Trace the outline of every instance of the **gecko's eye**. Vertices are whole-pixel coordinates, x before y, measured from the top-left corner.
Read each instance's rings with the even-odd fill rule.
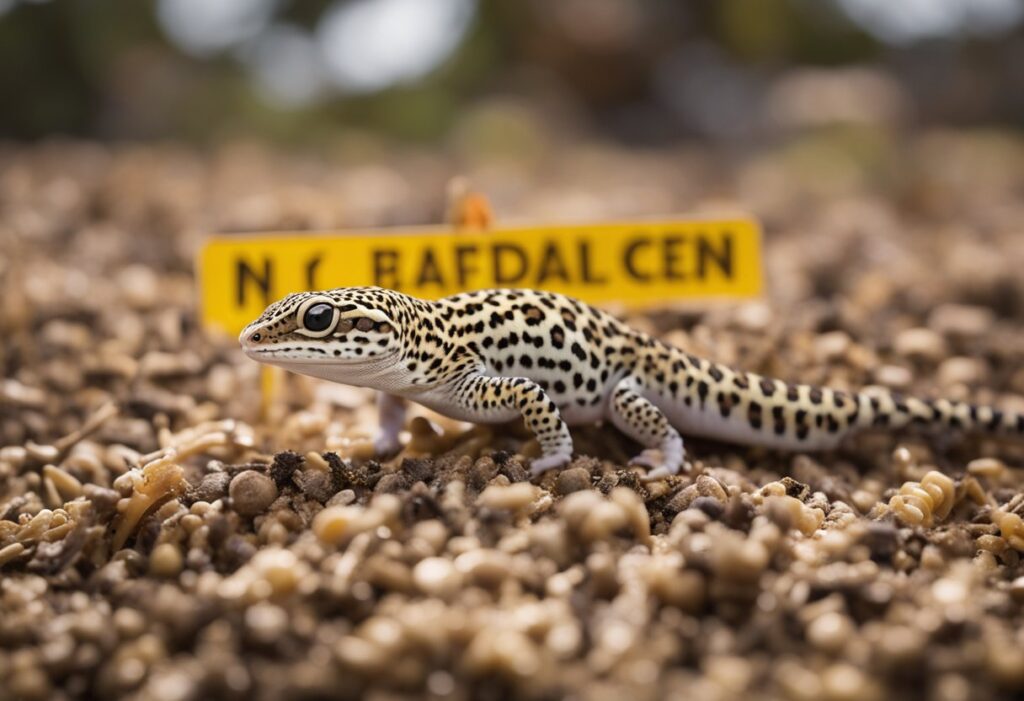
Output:
[[[332,305],[324,303],[313,304],[304,314],[302,321],[302,326],[308,331],[318,333],[326,332],[330,330],[334,324],[336,316],[336,308]]]

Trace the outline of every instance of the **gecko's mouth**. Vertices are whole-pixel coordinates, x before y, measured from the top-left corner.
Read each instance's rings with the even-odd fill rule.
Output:
[[[327,355],[311,354],[286,348],[255,348],[243,345],[242,350],[249,357],[260,362],[277,364],[321,366],[326,365],[334,365],[365,364],[389,359],[393,353],[389,353],[370,357],[362,356],[351,357]]]

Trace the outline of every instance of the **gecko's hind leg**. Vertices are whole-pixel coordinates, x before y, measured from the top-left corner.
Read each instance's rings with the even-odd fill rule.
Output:
[[[683,441],[680,435],[660,410],[638,392],[638,383],[633,377],[626,377],[615,386],[608,408],[608,417],[618,429],[644,446],[645,450],[630,462],[650,469],[644,479],[651,481],[677,474],[684,465],[685,453]]]

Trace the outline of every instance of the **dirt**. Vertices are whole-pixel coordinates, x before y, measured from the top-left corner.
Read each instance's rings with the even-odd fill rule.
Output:
[[[373,396],[368,392],[284,376],[274,397],[262,397],[260,371],[230,340],[204,335],[196,315],[191,261],[205,231],[424,223],[440,216],[452,162],[397,148],[380,164],[352,154],[296,157],[245,144],[211,149],[54,142],[0,149],[0,363],[0,698],[574,698],[755,697],[787,699],[1014,698],[1024,692],[1024,446],[988,437],[873,432],[827,455],[794,455],[688,439],[692,472],[650,484],[625,463],[638,447],[600,426],[575,431],[578,456],[569,468],[530,481],[528,464],[538,447],[520,427],[468,427],[422,411],[409,425],[406,447],[394,457],[372,456]],[[657,154],[567,143],[527,186],[513,163],[471,173],[478,188],[495,194],[497,218],[602,219],[739,206],[757,213],[766,227],[768,297],[754,303],[627,314],[630,323],[718,361],[790,380],[853,388],[879,383],[907,392],[1024,409],[1024,140],[993,132],[924,132],[912,138],[888,137],[870,159],[842,132],[769,147],[729,161],[695,146]]]

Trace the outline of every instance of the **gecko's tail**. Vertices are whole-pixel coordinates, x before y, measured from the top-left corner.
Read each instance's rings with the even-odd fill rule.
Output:
[[[1001,410],[991,406],[981,406],[959,401],[944,399],[935,400],[906,397],[894,392],[880,388],[864,390],[857,395],[859,407],[856,423],[859,427],[887,427],[900,428],[917,425],[926,428],[941,428],[974,433],[983,433],[1024,436],[1024,413]]]

